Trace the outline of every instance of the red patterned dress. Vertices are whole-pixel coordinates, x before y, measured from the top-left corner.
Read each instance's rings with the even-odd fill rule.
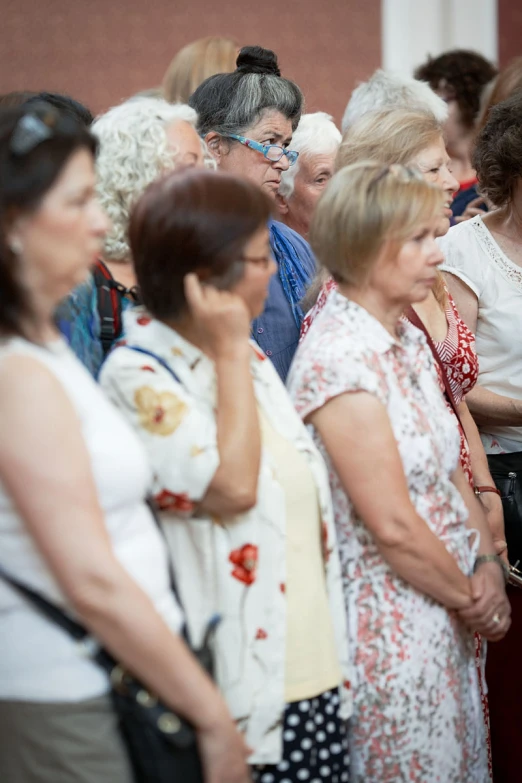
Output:
[[[448,300],[445,311],[448,328],[447,334],[444,340],[434,342],[438,354],[443,363],[457,406],[461,403],[464,396],[473,389],[477,381],[479,368],[478,360],[475,350],[475,339],[473,334],[459,316],[454,300],[446,289]],[[459,422],[458,424],[461,440],[460,460],[464,471],[469,482],[473,487],[473,480],[469,447],[465,434]],[[448,406],[453,414],[453,409]]]

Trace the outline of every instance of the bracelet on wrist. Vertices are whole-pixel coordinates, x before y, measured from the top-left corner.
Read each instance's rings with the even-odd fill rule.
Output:
[[[476,496],[480,496],[481,494],[488,493],[494,493],[501,497],[501,492],[494,486],[488,486],[474,486],[474,492]]]
[[[481,565],[490,562],[494,562],[498,564],[501,569],[506,583],[509,578],[509,569],[499,555],[495,554],[485,554],[477,557],[475,561],[473,569],[474,574]]]

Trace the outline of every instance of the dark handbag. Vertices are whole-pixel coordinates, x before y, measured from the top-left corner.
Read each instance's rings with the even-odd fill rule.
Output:
[[[121,734],[125,742],[134,773],[136,783],[203,783],[203,775],[195,730],[189,723],[163,704],[131,675],[118,664],[108,651],[96,645],[92,651],[92,639],[85,628],[41,595],[16,580],[0,567],[0,576],[37,608],[43,615],[63,629],[79,642],[84,644],[91,657],[109,676],[113,706],[118,717]],[[212,638],[220,618],[216,616],[209,622],[202,647],[196,650],[190,645],[186,628],[184,632],[185,640],[204,669],[213,677]],[[174,576],[171,568],[171,587],[179,603]]]
[[[491,454],[487,455],[489,468],[496,487],[500,491],[503,509],[506,541],[508,548],[508,554],[511,570],[512,582],[517,583],[517,572],[521,573],[519,586],[522,586],[522,451],[503,454]]]

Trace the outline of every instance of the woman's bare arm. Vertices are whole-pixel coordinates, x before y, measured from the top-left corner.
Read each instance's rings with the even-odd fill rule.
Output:
[[[9,357],[0,369],[0,475],[27,528],[60,586],[87,627],[121,662],[169,705],[187,717],[202,733],[203,738],[217,731],[224,732],[234,770],[234,780],[247,781],[246,771],[240,769],[243,748],[235,747],[230,717],[220,694],[179,637],[170,631],[146,595],[115,558],[99,504],[89,459],[75,411],[59,382],[40,362],[28,357]],[[207,781],[229,780],[225,775],[209,773]]]
[[[345,490],[353,503],[356,511],[372,534],[380,552],[397,574],[417,589],[427,594],[449,608],[465,608],[471,604],[470,580],[459,568],[455,560],[416,511],[411,502],[400,456],[386,409],[376,398],[365,392],[344,394],[331,400],[320,409],[310,415],[309,420],[320,434]]]
[[[466,397],[466,402],[473,417],[478,425],[483,426],[487,425],[494,426],[522,426],[522,400],[504,396],[485,389],[478,384],[474,388]],[[478,299],[471,289],[461,279],[445,270],[444,275],[449,289],[456,303],[459,314],[472,332],[476,333],[478,314]]]
[[[459,413],[462,425],[469,445],[472,471],[474,486],[495,487],[489,468],[486,454],[475,422],[464,399],[459,406]],[[495,551],[499,554],[505,553],[507,549],[505,538],[502,502],[499,496],[493,491],[480,495],[480,503],[485,512],[490,532],[494,543]]]

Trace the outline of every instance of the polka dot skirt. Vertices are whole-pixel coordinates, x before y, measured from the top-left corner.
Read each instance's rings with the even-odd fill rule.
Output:
[[[348,783],[349,779],[347,734],[345,722],[338,717],[339,701],[338,689],[333,689],[317,697],[287,705],[285,710],[283,734],[283,760],[277,765],[261,765],[253,767],[252,771],[254,783],[298,783],[303,780],[309,783]]]

